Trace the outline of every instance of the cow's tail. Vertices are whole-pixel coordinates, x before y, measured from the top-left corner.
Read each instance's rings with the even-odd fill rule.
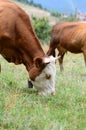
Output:
[[[47,50],[47,55],[50,56],[51,55],[55,57],[56,55],[55,49],[54,49],[50,47],[48,51]]]

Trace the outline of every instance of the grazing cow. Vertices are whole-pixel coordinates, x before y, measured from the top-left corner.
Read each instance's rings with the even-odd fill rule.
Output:
[[[60,68],[61,72],[63,69],[63,61],[64,55],[67,51],[71,51],[69,52],[77,54],[79,53],[83,53],[85,62],[86,65],[86,23],[84,22],[61,22],[63,23],[59,23],[53,26],[51,33],[51,37],[49,49],[47,53],[48,55],[52,55],[55,56],[55,49],[57,48],[59,52],[58,55],[60,56],[59,60]]]
[[[8,62],[12,62],[16,64],[16,65],[20,64],[24,64],[26,68],[29,73],[29,76],[33,84],[37,89],[39,94],[42,95],[50,94],[54,94],[55,90],[55,75],[56,71],[55,66],[55,60],[57,59],[52,56],[47,56],[44,52],[37,37],[34,32],[31,24],[29,16],[17,5],[14,3],[7,0],[0,0],[0,53]]]

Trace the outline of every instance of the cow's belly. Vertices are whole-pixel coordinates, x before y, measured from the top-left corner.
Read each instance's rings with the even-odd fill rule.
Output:
[[[71,47],[72,48],[68,48],[68,52],[69,51],[72,53],[77,53],[75,54],[80,53],[82,52],[81,49],[81,48]]]
[[[77,43],[69,42],[71,43],[62,43],[61,46],[68,51],[70,51],[72,53],[81,53],[82,52],[81,48],[81,44]]]
[[[5,48],[7,49],[2,49],[4,50],[0,52],[0,53],[8,62],[12,62],[16,64],[21,64],[22,62],[22,57],[19,52],[14,49],[13,49]]]

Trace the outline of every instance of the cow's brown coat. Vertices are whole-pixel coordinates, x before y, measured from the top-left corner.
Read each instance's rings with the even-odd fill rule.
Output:
[[[39,93],[43,95],[47,93],[53,93],[55,89],[54,88],[54,81],[55,77],[53,73],[52,75],[52,71],[54,71],[55,67],[55,61],[53,57],[50,57],[45,54],[41,46],[40,42],[37,37],[33,30],[29,16],[28,16],[26,12],[17,5],[14,3],[7,0],[0,0],[0,53],[8,62],[12,62],[16,64],[16,65],[20,64],[24,64],[26,68],[29,73],[30,78],[39,90],[40,91]],[[50,59],[51,61],[53,63],[50,63]],[[51,70],[49,69],[50,67],[51,69]],[[46,76],[49,75],[51,76]],[[0,68],[1,70],[1,66]],[[41,85],[43,86],[40,86]]]
[[[68,51],[69,51],[76,54],[81,53],[83,53],[85,62],[86,65],[86,23],[84,22],[61,22],[63,23],[59,23],[53,26],[51,33],[51,37],[49,49],[47,54],[50,55],[56,56],[55,55],[55,51],[56,47],[59,52],[58,55],[62,56],[59,58],[60,68],[62,72],[63,68],[63,60],[64,54]]]

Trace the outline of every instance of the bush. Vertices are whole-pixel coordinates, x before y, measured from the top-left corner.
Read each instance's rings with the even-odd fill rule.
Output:
[[[28,3],[28,0],[16,0],[16,1],[24,3]]]
[[[59,12],[55,11],[51,11],[51,15],[56,17],[60,17],[61,15]]]
[[[48,19],[43,18],[37,19],[36,17],[32,17],[33,25],[35,31],[38,37],[43,43],[48,42],[48,41],[50,37],[50,33],[51,27],[49,25]]]

